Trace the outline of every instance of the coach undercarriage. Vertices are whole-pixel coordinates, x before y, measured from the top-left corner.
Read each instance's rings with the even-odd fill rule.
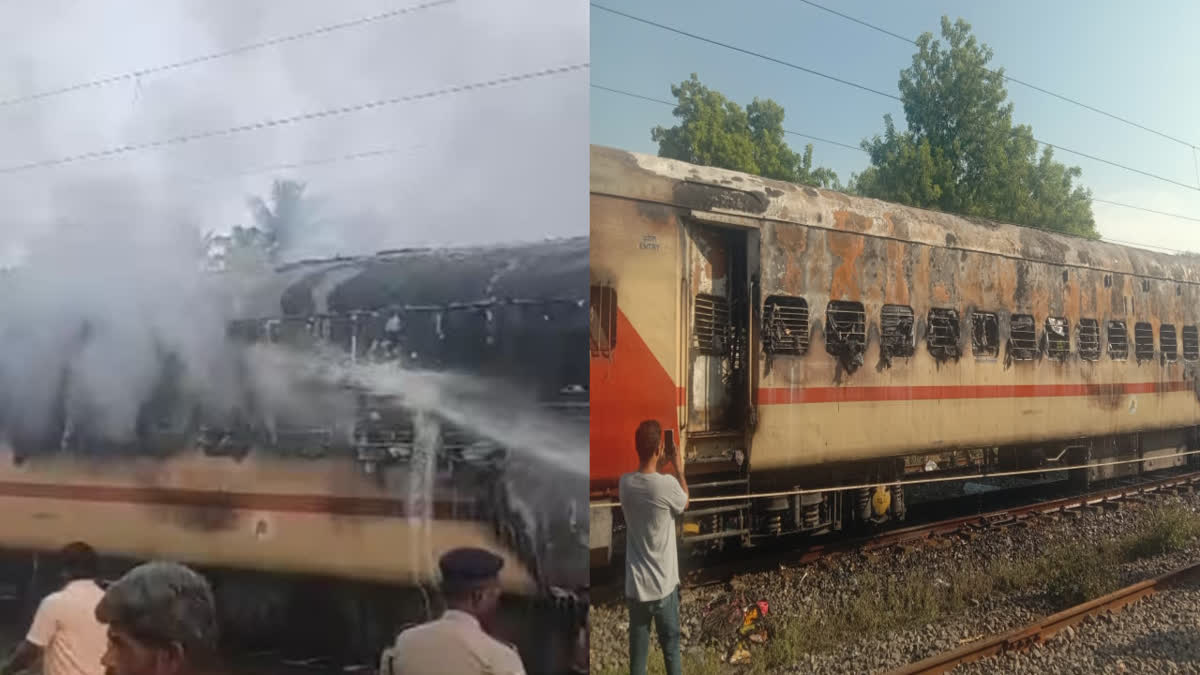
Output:
[[[869,462],[749,479],[746,472],[706,475],[688,482],[692,504],[679,521],[679,541],[684,548],[698,553],[720,550],[730,546],[750,547],[790,536],[811,536],[864,529],[906,519],[906,492],[918,485],[953,484],[1013,475],[1033,480],[1069,481],[1073,489],[1086,490],[1093,481],[1109,480],[1180,466],[1200,466],[1200,426],[1014,446],[966,449],[915,454],[882,462]],[[623,551],[623,526],[619,509],[613,509],[614,551]]]

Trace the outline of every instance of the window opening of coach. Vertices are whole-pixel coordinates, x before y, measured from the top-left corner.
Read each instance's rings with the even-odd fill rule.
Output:
[[[693,335],[696,347],[701,354],[718,356],[724,355],[731,327],[728,298],[706,294],[700,294],[695,297]]]
[[[1100,355],[1100,343],[1099,326],[1097,320],[1088,318],[1080,319],[1077,330],[1079,355],[1082,360],[1089,361],[1095,361],[1099,359]]]
[[[1064,360],[1070,355],[1069,321],[1062,317],[1047,317],[1045,325],[1045,332],[1047,344],[1047,353],[1050,358]]]
[[[928,315],[927,344],[930,353],[938,360],[957,359],[960,355],[959,341],[960,333],[959,315],[957,309],[947,308],[931,308]]]
[[[591,285],[590,290],[590,352],[593,357],[607,357],[611,356],[615,348],[617,336],[616,328],[617,304],[617,293],[614,287],[603,285]]]
[[[911,357],[915,352],[915,346],[914,313],[911,307],[902,305],[883,305],[881,312],[881,349],[885,357]]]
[[[1124,321],[1114,320],[1108,322],[1107,326],[1108,344],[1108,349],[1111,360],[1124,360],[1128,358],[1129,346],[1126,323]]]
[[[1175,362],[1178,358],[1177,333],[1174,325],[1170,324],[1161,324],[1159,333],[1160,337],[1160,349],[1164,362]]]
[[[1183,352],[1183,357],[1185,361],[1195,361],[1200,360],[1200,331],[1198,331],[1197,326],[1192,325],[1190,326],[1184,326],[1182,330]]]
[[[972,341],[973,353],[976,357],[987,358],[997,357],[999,352],[999,329],[998,318],[995,313],[974,311],[972,315]]]
[[[772,295],[765,300],[763,311],[763,335],[764,351],[771,355],[801,356],[807,353],[810,340],[809,335],[809,308],[805,298],[780,295]]]
[[[1009,357],[1013,360],[1033,360],[1038,352],[1036,333],[1036,324],[1032,315],[1026,314],[1013,314],[1010,319]]]
[[[1152,326],[1147,322],[1137,322],[1134,329],[1135,349],[1135,357],[1138,363],[1154,359],[1154,339]]]
[[[827,353],[837,358],[841,366],[848,372],[853,372],[862,364],[866,343],[866,324],[865,311],[862,303],[851,301],[832,301],[827,305],[825,333],[825,346]]]

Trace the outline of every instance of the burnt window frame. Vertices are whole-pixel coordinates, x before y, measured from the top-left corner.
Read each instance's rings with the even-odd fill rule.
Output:
[[[971,311],[971,321],[972,353],[977,358],[998,358],[1000,350],[999,316],[997,312],[975,311]],[[990,349],[980,350],[980,343],[975,338],[978,332],[979,325],[976,321],[977,317],[986,320],[990,319],[990,323],[994,333],[994,342],[990,345],[983,346]]]
[[[957,308],[931,307],[927,313],[926,336],[926,343],[928,351],[937,359],[961,358],[961,349],[959,345],[961,341],[961,320]],[[938,323],[945,322],[951,329],[952,341],[940,341],[935,345],[935,318]]]
[[[1159,350],[1165,362],[1175,362],[1179,360],[1179,333],[1174,324],[1160,324],[1159,329]],[[1170,338],[1169,342],[1163,338],[1169,334]],[[1170,349],[1168,352],[1168,345]]]
[[[722,356],[726,354],[727,341],[730,337],[732,311],[729,298],[707,293],[700,293],[693,296],[692,319],[692,344],[699,354],[710,356]],[[707,340],[702,340],[701,321],[702,317],[702,301],[711,302],[710,310],[708,319],[711,323],[711,330],[707,332]]]
[[[1130,349],[1130,344],[1127,321],[1123,320],[1109,320],[1106,324],[1106,350],[1111,360],[1118,360],[1123,361],[1128,360]],[[1115,344],[1113,340],[1114,333],[1120,335],[1121,340],[1120,344]]]
[[[886,304],[881,307],[880,314],[880,321],[881,351],[885,351],[888,357],[910,358],[915,355],[916,347],[915,313],[911,306],[895,304]],[[889,330],[889,328],[897,329],[904,325],[904,319],[907,319],[907,339],[899,350],[895,349],[896,340],[888,338],[902,333],[898,330]],[[894,317],[895,321],[888,321]]]
[[[1008,358],[1015,361],[1030,361],[1035,359],[1039,353],[1037,337],[1037,323],[1033,314],[1015,313],[1009,316],[1009,341]],[[1020,336],[1018,338],[1018,320],[1023,324],[1028,321],[1028,335],[1025,328],[1021,328]]]
[[[617,331],[618,295],[615,287],[607,284],[591,284],[589,294],[589,331],[590,353],[592,357],[605,358],[611,357],[615,350],[618,338]],[[605,295],[611,296],[611,302],[606,302]],[[599,312],[597,312],[597,296],[599,296]],[[595,326],[599,318],[600,328]]]
[[[1048,316],[1043,323],[1043,328],[1046,341],[1046,354],[1048,358],[1063,361],[1070,357],[1071,351],[1071,325],[1068,318],[1060,316]],[[1061,323],[1064,333],[1063,339],[1052,337],[1054,333],[1051,328],[1051,321]]]
[[[857,340],[864,350],[867,342],[866,323],[866,311],[862,301],[832,300],[826,304],[825,323],[825,348],[827,353],[833,356],[838,356],[842,354],[842,346]],[[853,322],[851,330],[843,335],[840,330],[835,333],[837,340],[831,340],[831,326],[843,322],[846,315],[850,316]],[[836,313],[839,317],[836,319],[831,313]]]
[[[1081,360],[1088,361],[1097,361],[1100,359],[1102,352],[1101,346],[1102,340],[1100,325],[1097,319],[1091,318],[1080,318],[1076,326],[1076,336],[1077,352]],[[1091,340],[1085,340],[1085,333],[1092,333],[1094,330],[1095,348],[1094,352],[1090,350],[1085,351],[1085,345]]]
[[[805,297],[782,294],[772,294],[763,301],[762,318],[763,316],[762,337],[764,352],[774,356],[784,356],[801,357],[807,355],[811,341],[810,327],[811,319],[811,309]],[[803,311],[803,322],[787,321],[782,322],[785,327],[794,327],[798,325],[801,330],[799,335],[789,335],[788,338],[794,345],[783,349],[776,343],[768,324],[778,320],[773,316],[781,308],[793,313]]]
[[[1195,325],[1184,325],[1181,331],[1182,353],[1182,357],[1185,362],[1191,362],[1200,361],[1200,329]],[[1191,335],[1191,343],[1192,349],[1189,349],[1189,331]]]
[[[1134,327],[1134,355],[1137,362],[1149,361],[1154,359],[1155,355],[1155,342],[1153,325],[1146,321],[1137,321]]]

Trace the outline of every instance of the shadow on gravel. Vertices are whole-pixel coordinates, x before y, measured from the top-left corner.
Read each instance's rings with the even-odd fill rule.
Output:
[[[1150,659],[1160,659],[1175,664],[1200,664],[1200,632],[1194,627],[1175,626],[1152,631],[1139,637],[1131,642],[1120,644],[1109,642],[1097,649],[1095,653],[1099,660],[1113,661],[1129,659],[1135,657],[1143,661]]]

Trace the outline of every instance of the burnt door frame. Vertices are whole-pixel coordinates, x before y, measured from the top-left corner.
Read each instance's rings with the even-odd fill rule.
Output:
[[[695,218],[685,221],[686,253],[684,257],[684,334],[686,338],[686,422],[689,437],[741,435],[747,430],[753,377],[751,341],[753,304],[749,253],[750,231],[744,228],[710,223]],[[713,390],[713,380],[720,380],[720,390]]]

